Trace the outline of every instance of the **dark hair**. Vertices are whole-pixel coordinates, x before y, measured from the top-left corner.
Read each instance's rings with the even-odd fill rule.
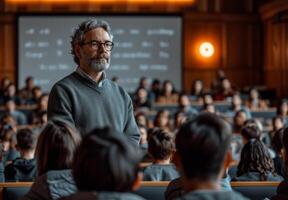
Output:
[[[175,151],[175,145],[174,138],[171,133],[169,133],[160,128],[153,128],[150,133],[149,137],[148,138],[148,151],[151,156],[155,159],[157,160],[161,160],[168,159]]]
[[[67,169],[71,168],[72,164],[73,156],[75,150],[81,140],[79,133],[73,130],[63,123],[58,121],[50,122],[45,126],[39,137],[36,149],[36,155],[38,175],[41,175],[51,170],[60,170]]]
[[[197,178],[198,179],[209,180],[217,178],[221,169],[225,156],[229,146],[231,134],[231,130],[227,123],[217,115],[209,113],[202,113],[193,119],[187,122],[180,128],[176,137],[176,149],[180,157],[184,172],[184,175],[189,179]]]
[[[283,134],[282,143],[285,151],[284,164],[284,170],[285,168],[284,173],[287,178],[288,176],[288,128],[285,128],[283,132]]]
[[[281,99],[277,104],[277,106],[276,110],[277,108],[276,113],[278,115],[282,115],[282,105],[284,104],[288,105],[288,100],[286,99]],[[286,114],[287,116],[287,113]]]
[[[242,150],[241,155],[240,161],[237,169],[237,176],[240,176],[244,174],[252,171],[256,171],[260,173],[260,181],[266,181],[267,179],[268,173],[272,173],[274,176],[275,174],[274,164],[272,159],[269,154],[267,147],[265,146],[263,142],[257,139],[253,139],[248,141],[244,146]]]
[[[37,141],[37,134],[32,131],[32,130],[28,128],[26,128],[18,130],[16,137],[17,139],[17,147],[22,150],[31,150],[35,149]]]
[[[163,125],[166,126],[168,129],[170,125],[170,112],[167,110],[159,110],[156,115],[154,119],[154,125],[155,127],[159,127],[161,126],[160,121],[161,117],[167,117],[168,119],[167,124]],[[161,128],[163,128],[162,126]],[[165,116],[166,115],[168,116]]]
[[[71,53],[73,56],[74,60],[76,64],[79,64],[79,59],[75,51],[77,45],[82,45],[84,41],[85,38],[84,37],[86,33],[92,30],[97,28],[101,28],[105,30],[111,38],[112,39],[113,39],[113,35],[112,35],[110,26],[109,25],[106,21],[102,20],[93,19],[89,19],[84,21],[80,24],[79,24],[77,28],[76,27],[73,34],[71,37]]]
[[[256,123],[254,126],[250,125],[249,126],[245,126],[241,129],[241,133],[242,137],[243,137],[248,140],[253,139],[259,139],[260,141],[261,133],[260,129],[257,127]]]
[[[73,166],[73,175],[77,186],[80,191],[84,190],[89,191],[93,190],[100,191],[115,191],[122,192],[131,191],[133,184],[137,177],[138,169],[138,165],[142,158],[139,149],[132,145],[121,133],[115,132],[106,127],[102,129],[95,129],[89,134],[84,137],[81,144],[75,154]]]
[[[274,135],[271,142],[271,145],[277,154],[281,154],[281,150],[282,150],[284,146],[283,147],[283,142],[284,128],[280,128],[282,129],[277,130]]]

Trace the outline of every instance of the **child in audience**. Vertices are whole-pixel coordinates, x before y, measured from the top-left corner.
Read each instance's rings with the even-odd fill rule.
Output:
[[[22,200],[39,200],[37,199],[46,200],[55,200],[61,197],[67,196],[76,192],[76,187],[75,183],[73,179],[71,170],[74,151],[80,142],[81,138],[79,134],[64,124],[59,122],[49,122],[43,130],[40,135],[38,141],[36,149],[36,156],[37,164],[38,176],[35,181],[30,190],[25,196]]]
[[[109,200],[139,200],[144,199],[139,196],[129,192],[138,188],[142,176],[138,172],[139,168],[138,165],[142,158],[141,152],[124,137],[108,128],[104,128],[102,129],[95,129],[89,134],[85,135],[80,146],[76,151],[74,158],[73,169],[73,175],[79,192],[73,195],[62,199],[79,200]]]
[[[276,174],[274,166],[273,161],[268,151],[268,149],[263,142],[258,139],[250,139],[244,146],[242,150],[241,155],[240,162],[237,169],[237,176],[232,180],[237,181],[281,181],[283,178]]]
[[[26,128],[25,129],[21,129],[18,131],[16,136],[17,140],[17,144],[16,148],[20,153],[20,157],[12,161],[12,163],[6,166],[4,172],[6,182],[7,181],[32,181],[35,179],[36,175],[36,162],[34,158],[35,147],[37,142],[37,136],[39,136],[30,129]]]
[[[181,174],[181,186],[185,193],[186,194],[178,193],[179,199],[192,200],[205,199],[238,200],[246,199],[241,195],[231,190],[222,190],[220,184],[220,180],[231,161],[231,155],[228,151],[231,135],[231,131],[228,125],[220,118],[214,114],[206,113],[201,113],[194,119],[187,122],[181,127],[176,136],[176,148],[177,150],[173,159]],[[166,192],[166,195],[173,195],[170,190],[170,194]],[[167,199],[173,199],[172,197],[166,196]]]
[[[154,128],[150,134],[148,138],[148,151],[151,156],[152,156],[153,160],[153,164],[149,166],[144,169],[144,173],[143,180],[146,181],[169,181],[179,177],[179,174],[174,165],[174,164],[169,163],[175,151],[175,145],[173,135],[163,130],[164,129]]]

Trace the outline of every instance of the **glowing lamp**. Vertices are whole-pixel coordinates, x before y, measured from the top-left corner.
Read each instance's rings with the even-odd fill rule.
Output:
[[[201,55],[204,57],[208,58],[212,56],[214,53],[214,48],[212,44],[208,42],[203,42],[200,46],[199,50]]]

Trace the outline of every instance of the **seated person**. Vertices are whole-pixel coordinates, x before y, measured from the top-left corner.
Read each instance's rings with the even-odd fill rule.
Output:
[[[173,135],[163,130],[164,129],[154,128],[150,134],[148,138],[148,151],[150,155],[151,155],[153,159],[153,163],[149,166],[144,169],[144,173],[143,178],[144,181],[169,181],[179,177],[179,174],[174,165],[174,164],[169,163],[175,151],[175,145]]]
[[[192,107],[190,101],[189,96],[184,93],[183,93],[179,96],[178,105],[178,111],[180,111],[184,112],[186,116],[188,119],[193,118],[198,115],[198,110]]]
[[[35,147],[37,142],[37,134],[31,131],[33,130],[26,128],[24,129],[20,129],[17,133],[16,137],[17,139],[17,143],[16,147],[17,149],[20,153],[20,157],[17,158],[5,167],[4,173],[6,182],[7,181],[32,181],[35,179],[36,175],[36,162],[34,158]]]
[[[213,114],[207,113],[202,113],[194,119],[187,122],[181,127],[176,136],[176,150],[173,160],[178,169],[181,174],[181,186],[185,193],[178,193],[180,199],[190,200],[205,199],[238,200],[246,199],[245,197],[231,190],[222,190],[220,184],[220,180],[231,161],[231,155],[228,151],[230,141],[231,133],[230,127],[226,124],[224,120]],[[166,197],[166,199],[177,199],[177,197],[172,198]]]
[[[285,173],[284,172],[284,165],[283,161],[284,153],[283,154],[284,150],[283,138],[284,130],[286,129],[282,128],[277,131],[276,132],[273,138],[271,143],[272,147],[275,152],[276,155],[275,156],[273,159],[275,170],[277,174],[283,177],[284,177]]]
[[[79,191],[78,193],[62,199],[71,200],[77,199],[94,200],[130,200],[142,200],[143,198],[137,195],[131,193],[131,191],[137,189],[141,180],[141,176],[138,172],[139,168],[139,164],[142,158],[141,152],[124,137],[120,134],[113,132],[108,128],[104,128],[102,129],[95,129],[89,134],[85,135],[79,147],[76,151],[74,158],[73,168],[72,166],[74,180]]]
[[[62,123],[58,122],[49,122],[40,134],[36,148],[36,155],[38,175],[36,179],[29,192],[24,196],[23,200],[36,200],[40,199],[45,200],[54,200],[74,193],[77,191],[75,183],[73,179],[71,170],[74,152],[76,148],[80,142],[81,138],[79,134]]]
[[[234,181],[282,181],[283,179],[282,177],[276,174],[273,161],[268,151],[268,149],[264,144],[263,142],[258,139],[250,139],[244,146],[241,153],[240,163],[238,164],[237,171],[237,176],[232,179]]]
[[[287,182],[288,173],[287,175],[288,169],[288,128],[285,128],[283,132],[283,136],[282,140],[284,152],[283,157],[284,169],[283,171],[285,179],[278,185],[277,191],[277,195],[273,196],[271,200],[284,200],[288,199],[288,180]]]

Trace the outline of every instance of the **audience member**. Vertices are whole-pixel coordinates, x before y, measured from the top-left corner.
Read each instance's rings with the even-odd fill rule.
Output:
[[[235,177],[231,180],[238,181],[282,181],[280,180],[284,179],[276,174],[274,166],[273,161],[268,151],[268,149],[264,144],[263,142],[258,139],[250,139],[244,146],[241,153],[240,163],[238,164],[237,173],[237,177]]]
[[[172,82],[168,80],[165,80],[163,83],[160,96],[156,99],[157,104],[158,103],[165,104],[174,104],[178,103],[178,94],[175,89]]]
[[[77,191],[75,183],[71,171],[74,152],[79,143],[81,139],[80,134],[70,128],[66,125],[60,122],[49,122],[45,128],[44,128],[39,137],[36,149],[36,155],[38,175],[29,192],[25,196],[22,200],[39,200],[37,199],[46,200],[55,200],[65,196],[71,195]]]
[[[155,127],[149,135],[148,140],[148,151],[151,156],[153,160],[153,164],[145,168],[143,174],[144,172],[143,179],[145,181],[170,181],[174,179],[179,177],[179,174],[174,165],[170,163],[172,157],[175,151],[175,144],[173,135],[163,130]]]
[[[152,102],[149,100],[148,95],[148,91],[144,88],[141,87],[137,89],[133,98],[133,100],[134,110],[139,111],[137,110],[141,110],[145,111],[150,110],[152,106]]]
[[[283,161],[284,167],[283,171],[284,179],[278,186],[277,191],[277,195],[273,196],[271,200],[284,200],[288,199],[288,173],[287,175],[288,171],[288,128],[285,128],[283,132],[282,145],[283,143]]]
[[[284,173],[283,170],[284,168],[283,164],[283,160],[284,154],[283,156],[284,147],[283,142],[284,128],[282,128],[277,131],[276,132],[273,138],[272,137],[271,145],[276,154],[274,158],[273,157],[273,161],[276,173],[281,176],[284,177]]]
[[[186,116],[188,119],[193,118],[198,115],[198,110],[197,110],[191,106],[190,100],[188,95],[187,95],[183,93],[183,94],[180,95],[178,101],[178,111],[180,111],[184,112]]]
[[[171,130],[170,117],[170,112],[167,110],[161,110],[159,111],[158,111],[155,117],[154,122],[154,127],[157,127],[162,129],[168,132],[172,131]]]
[[[72,200],[76,199],[95,200],[126,200],[130,199],[137,200],[144,199],[130,192],[138,188],[141,180],[141,176],[139,173],[139,163],[142,158],[140,151],[128,142],[128,140],[120,134],[112,131],[111,129],[105,128],[102,129],[95,129],[89,134],[85,135],[80,146],[76,151],[73,166],[73,176],[79,192],[69,197],[62,199]]]
[[[20,153],[20,157],[12,161],[12,163],[7,165],[4,172],[6,181],[32,181],[35,179],[36,175],[36,162],[34,158],[35,149],[37,141],[38,134],[31,131],[33,130],[27,128],[18,130],[16,137],[17,139],[17,143],[16,147],[17,149]]]
[[[26,101],[28,101],[32,99],[33,97],[33,90],[35,86],[34,79],[34,77],[30,76],[26,78],[25,83],[25,84],[24,88],[20,89],[19,94],[20,98]]]
[[[246,104],[247,107],[252,110],[267,110],[268,108],[268,106],[265,100],[261,99],[260,95],[258,91],[255,87],[254,87],[250,89],[249,93],[249,97],[245,104]]]
[[[213,114],[207,113],[201,113],[194,119],[187,122],[181,127],[176,136],[176,152],[173,159],[182,176],[180,180],[180,188],[186,192],[184,193],[178,190],[176,192],[171,189],[171,185],[169,185],[165,195],[167,199],[205,199],[231,199],[235,200],[240,199],[246,199],[241,195],[231,190],[221,190],[220,181],[231,161],[231,155],[228,150],[230,141],[231,131],[228,125],[224,120]]]
[[[25,114],[20,111],[16,109],[16,105],[14,101],[12,100],[8,100],[5,104],[5,112],[13,117],[17,123],[17,125],[26,125],[27,123],[27,116],[26,118]]]
[[[194,100],[198,99],[198,97],[202,96],[204,93],[204,85],[202,80],[196,79],[198,80],[194,80],[192,84],[191,91],[191,93],[190,94],[193,99]]]

